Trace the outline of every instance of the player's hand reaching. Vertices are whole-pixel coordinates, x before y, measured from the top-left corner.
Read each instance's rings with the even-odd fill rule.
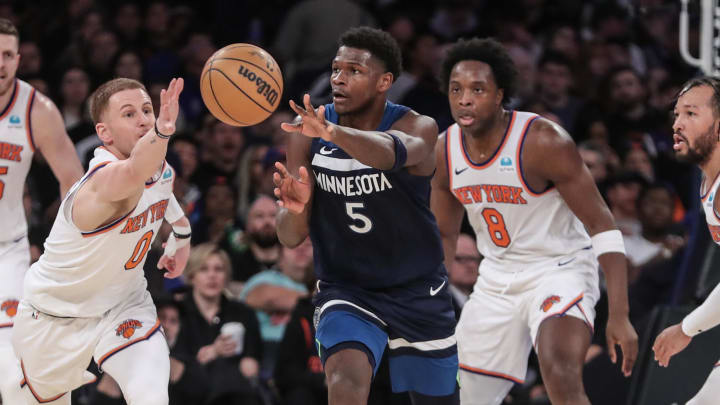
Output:
[[[686,348],[690,342],[692,338],[686,335],[682,330],[681,324],[677,324],[667,328],[659,334],[654,343],[653,348],[655,361],[658,361],[660,366],[667,367],[672,356],[678,353]]]
[[[632,374],[632,370],[637,357],[638,349],[638,336],[629,320],[627,316],[617,317],[610,316],[607,325],[606,336],[609,355],[612,362],[616,363],[617,360],[616,345],[620,345],[623,357],[622,368],[623,373],[627,378]]]
[[[278,205],[286,208],[294,214],[298,214],[302,213],[311,196],[311,188],[308,171],[303,165],[299,169],[300,178],[295,178],[282,163],[276,161],[275,166],[277,170],[273,175],[273,181],[275,185],[274,194],[279,199]]]
[[[171,81],[167,89],[161,90],[160,97],[160,110],[156,122],[156,126],[161,135],[172,135],[175,131],[175,125],[179,110],[179,96],[183,89],[184,85],[184,80],[181,78],[174,78]]]
[[[172,255],[167,255],[167,248],[165,253],[159,260],[157,265],[158,269],[166,269],[167,271],[163,277],[172,279],[180,276],[183,272],[188,260],[190,252],[190,245],[188,244],[177,249]],[[167,241],[162,245],[165,249],[167,246]]]
[[[290,100],[290,107],[298,114],[299,119],[292,123],[282,123],[281,128],[288,132],[299,132],[306,136],[316,138],[321,138],[327,141],[332,141],[334,134],[333,125],[325,121],[325,107],[321,106],[316,109],[311,104],[309,94],[305,94],[303,98],[304,108],[297,105],[294,101]]]

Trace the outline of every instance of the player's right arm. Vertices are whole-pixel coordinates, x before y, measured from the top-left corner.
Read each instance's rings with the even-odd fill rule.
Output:
[[[431,202],[430,200],[431,209],[436,218],[443,246],[445,267],[449,270],[454,262],[457,241],[463,217],[464,211],[462,204],[455,198],[450,189],[446,149],[445,145],[447,133],[439,137],[435,147],[436,171],[432,181]]]
[[[173,134],[175,130],[175,122],[179,109],[178,97],[183,88],[183,78],[171,80],[167,90],[162,90],[160,112],[154,126],[159,130],[160,134],[156,134],[155,128],[151,128],[134,146],[128,159],[112,162],[93,175],[88,182],[88,186],[95,196],[95,200],[101,203],[105,202],[110,203],[121,201],[138,194],[144,187],[145,182],[157,172],[165,157],[169,139],[164,137]],[[100,122],[98,132],[105,130]],[[143,111],[135,111],[136,114],[143,114]]]
[[[298,133],[292,133],[289,137],[287,155],[287,168],[279,162],[275,163],[278,171],[272,176],[275,186],[274,193],[278,200],[279,209],[277,215],[277,231],[278,237],[282,244],[289,247],[295,247],[305,240],[309,233],[309,221],[311,213],[312,197],[314,186],[314,177],[309,175],[308,169],[311,163],[309,159],[312,140]]]

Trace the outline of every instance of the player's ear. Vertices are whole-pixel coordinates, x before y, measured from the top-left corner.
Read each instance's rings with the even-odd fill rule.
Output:
[[[97,135],[102,142],[106,144],[112,144],[112,139],[109,131],[105,124],[101,122],[102,123],[97,123],[95,127]]]
[[[389,90],[393,83],[393,74],[389,72],[388,72],[381,74],[378,81],[378,90],[381,92],[385,92]]]
[[[497,93],[496,94],[496,105],[501,105],[504,97],[504,89],[498,89]]]

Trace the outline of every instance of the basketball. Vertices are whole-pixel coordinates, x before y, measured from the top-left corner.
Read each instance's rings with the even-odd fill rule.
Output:
[[[260,123],[272,114],[279,105],[283,90],[283,81],[281,71],[276,61],[268,52],[254,45],[241,43],[226,46],[214,53],[207,61],[202,72],[200,84],[201,93],[204,103],[213,116],[225,123],[235,126],[250,126]]]

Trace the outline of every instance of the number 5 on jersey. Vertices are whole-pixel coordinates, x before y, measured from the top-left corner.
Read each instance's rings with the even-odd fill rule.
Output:
[[[510,244],[511,240],[507,230],[503,215],[494,208],[486,208],[482,210],[482,215],[486,222],[490,238],[497,246],[505,248]]]
[[[348,227],[355,232],[362,234],[369,232],[372,228],[372,223],[370,219],[366,216],[356,211],[356,209],[360,209],[364,208],[364,203],[360,202],[354,203],[346,202],[346,214],[355,222]],[[363,226],[358,226],[358,220]]]

